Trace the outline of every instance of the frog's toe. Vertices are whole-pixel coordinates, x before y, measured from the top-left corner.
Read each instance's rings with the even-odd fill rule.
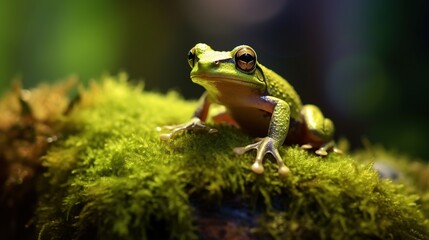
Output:
[[[264,168],[262,162],[256,161],[255,160],[254,164],[252,164],[251,168],[254,173],[258,174],[262,174],[264,172]]]
[[[177,125],[169,125],[161,127],[157,127],[156,130],[159,131],[166,130],[170,131],[169,133],[165,133],[160,135],[160,139],[163,140],[168,140],[174,138],[179,132],[191,130],[201,130],[206,131],[209,133],[215,133],[218,131],[217,130],[206,125],[199,119],[198,118],[194,118],[189,121],[189,122]]]
[[[160,134],[160,139],[164,141],[170,140],[170,139],[174,138],[177,133],[181,131],[186,130],[186,126],[182,125],[178,125],[174,127],[172,126],[165,126],[168,127],[170,131],[171,130],[169,133],[166,133]]]
[[[325,147],[321,146],[323,147],[318,148],[315,152],[316,154],[321,156],[325,156],[327,155],[327,151],[326,151]],[[313,145],[309,144],[303,144],[302,146],[301,144],[301,149],[308,150],[313,149],[314,147]]]
[[[281,176],[287,176],[289,174],[290,170],[284,163],[277,149],[273,149],[273,150],[269,152],[273,155],[277,162],[278,166],[278,171]]]
[[[172,130],[178,126],[176,125],[165,125],[167,126],[156,127],[157,132],[158,131],[171,130]]]
[[[172,133],[164,133],[166,134],[161,134],[160,137],[161,140],[166,141],[170,140],[172,137],[173,136]]]
[[[333,148],[333,152],[335,152],[337,154],[343,154],[343,151],[335,147]]]
[[[336,153],[342,154],[342,151],[339,149],[335,147],[335,142],[332,140],[325,143],[318,147],[315,153],[320,156],[324,156],[328,155],[328,151],[332,151]],[[302,145],[301,144],[301,148],[307,150],[314,148],[316,146],[314,146],[310,143]]]
[[[311,149],[314,147],[310,144],[304,144],[300,146],[302,147],[300,148],[307,150]]]
[[[290,169],[286,166],[281,166],[278,171],[281,176],[285,176],[289,175],[290,171]]]
[[[248,146],[234,148],[234,152],[237,154],[243,154],[249,150],[256,149],[257,153],[255,161],[251,167],[252,171],[257,174],[261,174],[264,172],[263,161],[266,154],[269,153],[275,158],[279,167],[278,171],[280,175],[285,176],[290,172],[289,168],[285,165],[276,147],[275,140],[271,138],[266,137],[255,143],[247,145]]]
[[[314,152],[318,155],[322,156],[326,156],[328,154],[326,150],[321,148],[317,150]]]
[[[209,128],[208,131],[208,133],[214,133],[218,132],[218,130],[213,128]]]
[[[199,121],[195,121],[197,122],[192,122],[187,125],[182,129],[185,130],[203,130],[208,132],[209,133],[213,133],[217,132],[217,129],[213,128],[210,127],[206,125],[203,122]]]
[[[234,153],[240,155],[244,154],[246,152],[244,147],[237,147],[233,149]]]
[[[233,149],[234,153],[241,155],[253,149],[258,149],[259,144],[260,146],[260,141],[256,143],[250,144],[244,147],[237,147]],[[262,161],[263,156],[257,156],[256,160],[255,161],[252,165],[251,168],[254,173],[258,174],[262,174],[264,171],[264,169]]]
[[[332,139],[331,141],[327,142],[321,146],[319,148],[315,153],[321,156],[326,156],[328,154],[327,151],[332,151],[336,153],[341,153],[343,152],[335,147],[335,143]]]
[[[234,153],[241,155],[253,149],[257,149],[260,143],[258,142],[256,143],[250,144],[244,147],[237,147],[233,149]]]

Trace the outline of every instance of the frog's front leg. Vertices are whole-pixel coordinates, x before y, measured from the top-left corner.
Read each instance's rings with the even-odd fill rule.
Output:
[[[160,136],[161,140],[168,140],[172,138],[180,132],[190,130],[204,130],[210,133],[217,132],[217,130],[209,127],[203,123],[207,117],[209,108],[211,104],[211,102],[208,98],[207,92],[205,92],[200,98],[198,107],[194,113],[192,119],[187,122],[182,124],[165,126],[157,129],[160,130],[165,129],[170,131],[169,133],[161,134]]]
[[[261,108],[264,110],[272,113],[271,119],[268,131],[268,136],[260,139],[258,142],[243,147],[235,148],[234,151],[238,154],[242,154],[252,149],[256,149],[257,153],[255,161],[251,168],[255,173],[260,174],[264,172],[263,161],[264,156],[268,153],[274,156],[279,167],[279,174],[286,175],[289,173],[289,168],[284,163],[279,153],[278,149],[283,143],[288,133],[290,120],[290,109],[289,104],[282,100],[271,96],[261,97],[262,103]]]

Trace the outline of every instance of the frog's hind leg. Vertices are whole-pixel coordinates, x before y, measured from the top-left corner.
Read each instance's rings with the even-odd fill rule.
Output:
[[[327,155],[327,151],[332,150],[335,152],[341,152],[335,146],[333,139],[334,132],[335,130],[333,122],[329,119],[324,117],[322,113],[318,107],[314,105],[304,105],[301,111],[305,124],[305,138],[306,144],[302,145],[301,148],[307,149],[318,148],[315,152],[316,154],[324,156]]]

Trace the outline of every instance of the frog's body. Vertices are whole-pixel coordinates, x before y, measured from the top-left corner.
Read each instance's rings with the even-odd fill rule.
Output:
[[[241,154],[252,149],[257,149],[256,160],[251,169],[258,174],[264,171],[262,161],[266,153],[271,153],[276,159],[279,165],[279,173],[285,175],[289,170],[283,162],[278,150],[279,146],[286,142],[303,145],[304,148],[318,148],[316,154],[325,155],[327,150],[333,147],[333,139],[334,127],[331,121],[323,116],[319,109],[313,105],[307,105],[303,106],[299,96],[288,82],[276,73],[257,62],[256,52],[250,47],[243,45],[235,48],[229,52],[221,52],[215,51],[205,44],[199,43],[189,53],[189,63],[192,69],[191,74],[192,81],[204,87],[206,91],[201,98],[199,106],[190,122],[175,126],[168,126],[172,133],[160,135],[162,139],[168,139],[181,130],[194,129],[204,129],[210,132],[216,131],[203,124],[207,117],[208,110],[212,102],[226,106],[226,111],[220,119],[240,127],[245,131],[257,137],[263,137],[259,142],[243,147],[234,149],[235,152]]]

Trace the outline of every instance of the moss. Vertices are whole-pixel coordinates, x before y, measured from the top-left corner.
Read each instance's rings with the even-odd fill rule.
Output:
[[[37,179],[43,171],[41,167],[41,158],[52,143],[57,138],[59,121],[68,104],[67,92],[75,84],[76,80],[72,77],[67,80],[55,85],[43,85],[35,89],[22,89],[19,83],[15,82],[10,91],[0,99],[0,213],[0,230],[3,239],[29,239],[34,230],[32,225],[27,225],[31,218],[35,208],[37,196],[36,185]]]
[[[226,207],[239,206],[246,215],[235,225],[237,229],[248,229],[248,239],[256,237],[278,239],[319,238],[357,239],[362,238],[387,239],[425,239],[429,234],[429,223],[417,206],[418,194],[403,194],[405,188],[388,180],[380,180],[369,164],[361,164],[346,155],[330,154],[326,157],[320,157],[294,146],[283,146],[280,151],[293,174],[285,179],[277,174],[277,167],[272,159],[265,162],[266,172],[262,175],[255,175],[250,169],[255,154],[233,155],[232,147],[247,145],[252,139],[237,129],[226,126],[215,126],[220,130],[213,134],[201,132],[186,133],[169,142],[161,142],[155,127],[187,121],[196,106],[196,102],[182,100],[175,92],[164,95],[142,91],[142,87],[128,85],[126,75],[115,77],[106,76],[86,90],[80,90],[80,100],[62,121],[62,136],[43,158],[44,165],[47,169],[44,180],[40,182],[41,195],[35,219],[40,239],[154,239],[193,239],[211,236],[202,220],[210,212],[219,212]],[[233,216],[225,221],[234,221]]]
[[[414,159],[404,154],[401,154],[392,150],[387,150],[383,147],[379,145],[372,145],[366,141],[366,148],[353,153],[353,158],[362,163],[369,163],[374,162],[374,168],[379,171],[382,177],[387,175],[387,177],[391,178],[394,183],[404,185],[403,192],[405,194],[417,194],[420,196],[416,203],[418,204],[424,215],[429,220],[429,164],[419,159]]]

